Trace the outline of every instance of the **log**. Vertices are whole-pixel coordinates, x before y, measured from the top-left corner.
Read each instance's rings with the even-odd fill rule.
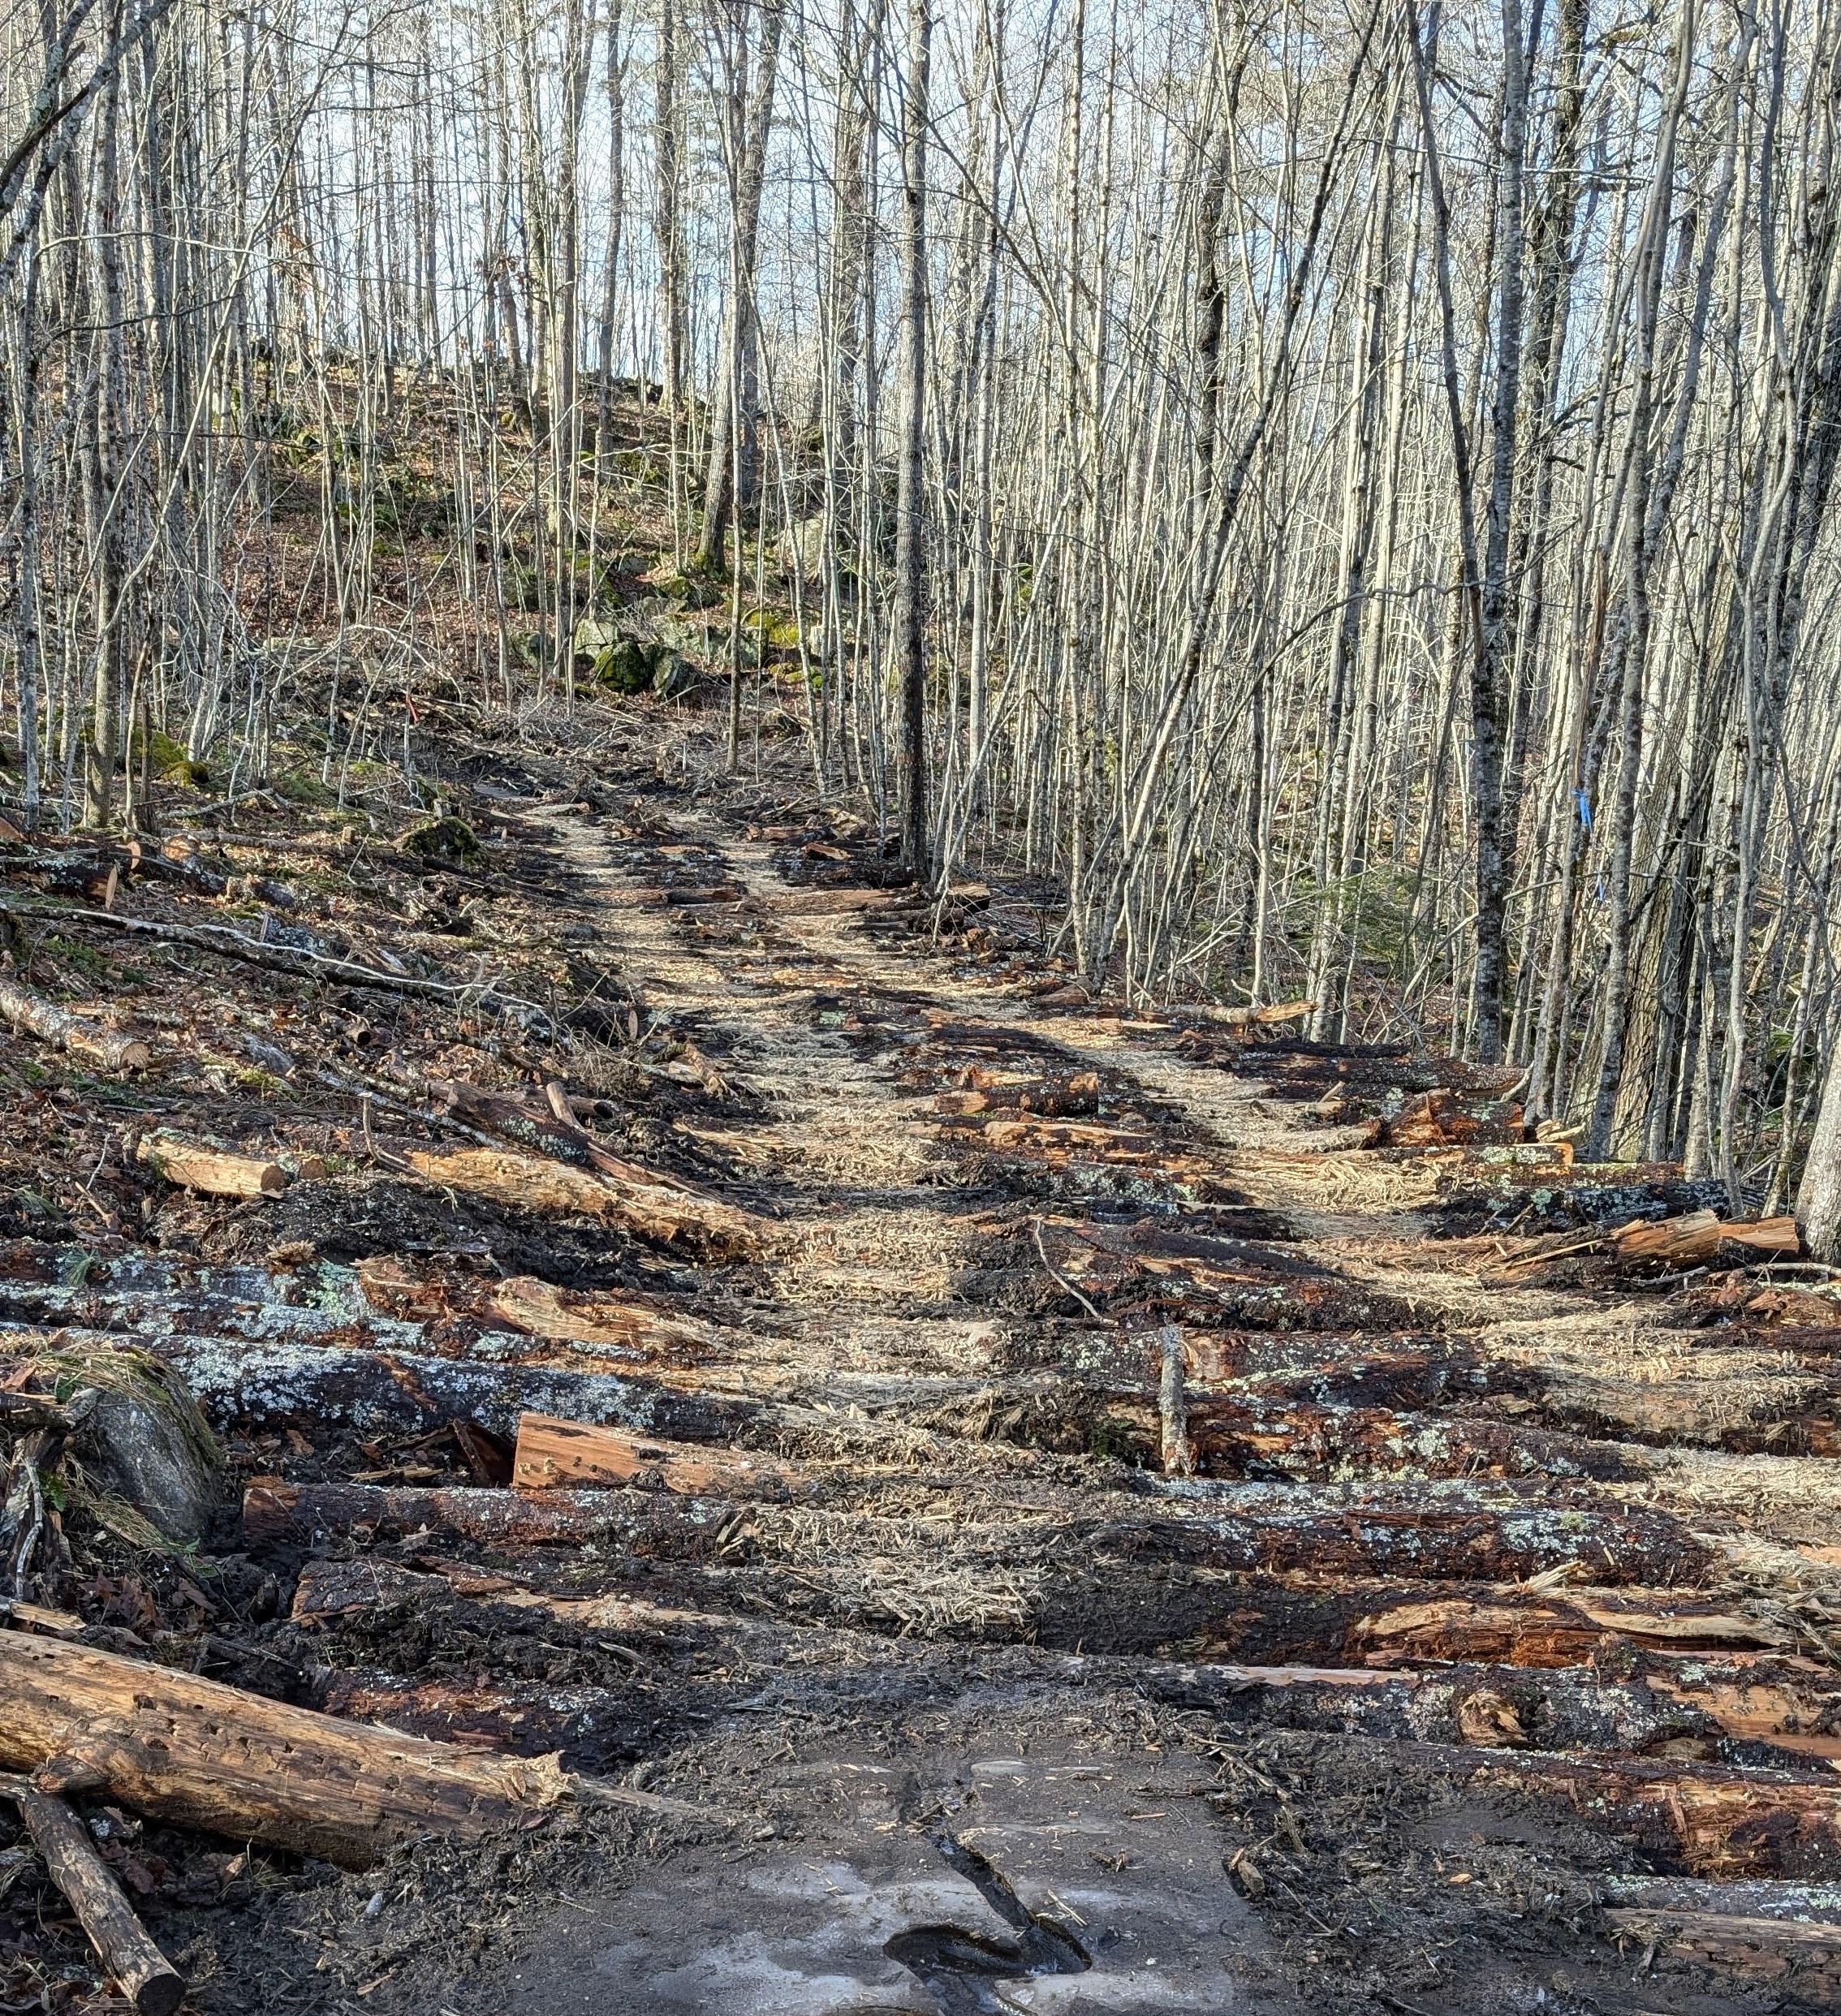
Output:
[[[1659,1867],[1718,1880],[1768,1876],[1831,1880],[1841,1872],[1841,1787],[1830,1773],[1818,1779],[1766,1770],[1743,1770],[1642,1758],[1606,1760],[1498,1751],[1485,1757],[1426,1745],[1417,1751],[1421,1760],[1466,1781],[1562,1803],[1589,1820],[1634,1837],[1638,1850]]]
[[[144,1070],[150,1062],[150,1053],[145,1043],[62,1008],[15,982],[0,977],[0,1014],[11,1026],[78,1058],[111,1070]]]
[[[1579,1665],[1605,1653],[1609,1642],[1620,1639],[1639,1648],[1681,1654],[1744,1650],[1787,1651],[1794,1641],[1781,1624],[1720,1601],[1666,1590],[1580,1588],[1544,1592],[1501,1585],[1433,1594],[1378,1605],[1352,1627],[1350,1651],[1375,1663],[1415,1663],[1429,1660],[1495,1662],[1526,1668],[1557,1668]]]
[[[281,946],[215,924],[178,924],[125,915],[108,910],[58,908],[51,913],[62,920],[99,924],[164,942],[180,944],[298,978],[319,979],[345,986],[403,993],[442,1002],[491,1005],[513,1014],[531,1028],[550,1032],[554,1026],[546,1010],[490,983],[438,981],[415,975],[382,971],[343,957],[308,948]],[[44,907],[0,902],[0,911],[18,915],[45,915]]]
[[[1841,1997],[1841,1925],[1788,1922],[1778,1917],[1647,1907],[1615,1907],[1604,1911],[1606,1928],[1621,1943],[1628,1940],[1646,1954],[1661,1949],[1728,1977],[1764,1982],[1775,1992],[1787,1989],[1797,1996],[1799,2005],[1832,2006]]]
[[[613,1424],[688,1441],[728,1442],[781,1419],[768,1404],[610,1373],[560,1369],[539,1363],[472,1362],[396,1351],[183,1335],[158,1339],[158,1354],[181,1375],[214,1425],[232,1421],[428,1433],[457,1420],[471,1421],[509,1439],[515,1436],[518,1416],[528,1411],[600,1424]],[[0,1329],[0,1351],[6,1348],[7,1332]]]
[[[0,1630],[0,1766],[32,1773],[40,1790],[96,1793],[149,1817],[364,1868],[390,1845],[427,1831],[473,1837],[550,1812],[580,1788],[553,1760],[476,1755],[459,1748],[336,1719],[183,1673],[54,1639]],[[592,1797],[611,1796],[613,1788],[590,1787]]]
[[[729,1495],[748,1500],[811,1497],[823,1488],[822,1481],[800,1467],[748,1452],[662,1441],[605,1426],[591,1426],[528,1412],[520,1420],[511,1482],[515,1489],[533,1491],[602,1485],[636,1487],[690,1495]]]
[[[987,1517],[942,1521],[940,1558],[984,1557],[1017,1566],[1033,1560],[1051,1566],[1076,1557],[1128,1583],[1149,1566],[1258,1577],[1308,1574],[1318,1580],[1395,1576],[1408,1584],[1360,1592],[1363,1615],[1397,1613],[1393,1638],[1377,1637],[1375,1648],[1403,1644],[1413,1626],[1409,1613],[1441,1594],[1436,1583],[1460,1582],[1452,1618],[1421,1621],[1449,1626],[1478,1605],[1557,1605],[1561,1600],[1501,1585],[1573,1564],[1614,1585],[1696,1572],[1708,1566],[1708,1553],[1676,1519],[1642,1509],[1581,1511],[1481,1506],[1410,1510],[1347,1501],[1290,1506],[1310,1495],[1296,1488],[1253,1485],[1211,1500],[1207,1514],[1097,1520],[1074,1499],[1037,1492],[1009,1509],[995,1496],[984,1497]],[[913,1550],[903,1524],[856,1507],[815,1514],[709,1497],[590,1489],[522,1493],[459,1488],[429,1489],[255,1480],[244,1496],[244,1535],[253,1541],[308,1533],[342,1534],[356,1525],[387,1533],[446,1532],[488,1545],[571,1544],[636,1536],[683,1560],[708,1555],[724,1533],[747,1528],[759,1559],[783,1543],[789,1561]],[[1682,1630],[1684,1644],[1784,1643],[1783,1631],[1748,1624],[1716,1605],[1700,1603],[1697,1612],[1723,1621],[1724,1630]],[[1648,1609],[1697,1615],[1696,1600],[1651,1588],[1640,1600]],[[1606,1591],[1567,1600],[1613,1604]]]
[[[1097,1114],[1102,1090],[1097,1073],[1080,1073],[1065,1079],[1041,1079],[1008,1083],[997,1082],[989,1072],[975,1066],[962,1075],[961,1087],[938,1094],[933,1109],[940,1114],[968,1116],[1002,1112],[1034,1114],[1056,1118]]]
[[[136,1157],[169,1182],[210,1195],[237,1198],[252,1198],[279,1195],[288,1186],[288,1173],[278,1163],[235,1154],[162,1128],[141,1138]]]
[[[721,1333],[714,1327],[683,1316],[663,1303],[645,1296],[564,1290],[533,1277],[512,1277],[496,1283],[489,1291],[487,1304],[497,1319],[527,1334],[553,1341],[624,1350],[636,1355],[670,1357],[679,1363],[694,1363],[721,1347]]]
[[[723,1501],[675,1499],[657,1493],[558,1489],[535,1493],[472,1487],[405,1488],[338,1484],[289,1484],[278,1479],[255,1478],[247,1485],[243,1504],[243,1537],[248,1547],[292,1544],[305,1537],[346,1538],[356,1532],[386,1539],[425,1533],[461,1538],[483,1547],[513,1550],[540,1546],[578,1548],[585,1542],[613,1544],[636,1556],[666,1553],[676,1557],[714,1552],[724,1531],[744,1514],[744,1509]]]
[[[0,1787],[18,1805],[24,1826],[56,1887],[67,1900],[110,1975],[140,2016],[173,2016],[187,1994],[187,1983],[145,1931],[125,1894],[101,1859],[88,1832],[61,1799],[34,1789],[28,1781],[15,1778]]]
[[[412,1148],[403,1158],[418,1176],[435,1185],[484,1195],[514,1208],[603,1218],[661,1243],[687,1245],[722,1259],[757,1258],[762,1248],[765,1224],[739,1207],[670,1186],[643,1170],[619,1178],[603,1166],[590,1171],[542,1157],[483,1148],[438,1150]]]
[[[1614,1258],[1618,1267],[1684,1271],[1713,1262],[1722,1246],[1733,1246],[1757,1258],[1794,1257],[1800,1249],[1800,1235],[1795,1217],[1783,1217],[1755,1223],[1721,1221],[1717,1213],[1708,1208],[1656,1221],[1632,1221],[1613,1234]]]

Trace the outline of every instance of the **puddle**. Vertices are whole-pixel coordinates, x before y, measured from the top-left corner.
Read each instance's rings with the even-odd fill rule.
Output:
[[[1016,2005],[998,1992],[994,1984],[1084,1972],[1093,1965],[1090,1954],[1063,1925],[1024,1906],[1011,1885],[986,1858],[950,1835],[938,1837],[934,1843],[946,1863],[973,1886],[996,1914],[1020,1936],[1011,1941],[995,1940],[954,1925],[921,1926],[898,1933],[886,1942],[883,1952],[916,1976],[934,1997],[943,2016],[1001,2016]]]

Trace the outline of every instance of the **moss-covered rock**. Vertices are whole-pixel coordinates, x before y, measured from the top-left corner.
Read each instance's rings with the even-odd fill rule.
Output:
[[[447,814],[410,830],[399,842],[403,851],[427,862],[444,867],[472,868],[479,864],[484,853],[478,838],[463,820]]]

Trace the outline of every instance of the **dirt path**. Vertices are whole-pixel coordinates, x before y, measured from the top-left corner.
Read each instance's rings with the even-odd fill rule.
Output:
[[[342,1713],[565,1760],[688,1803],[702,1822],[599,1816],[477,1855],[425,1846],[352,1884],[283,1878],[224,1936],[200,2009],[838,2016],[1070,2011],[1750,2012],[1823,2005],[1841,1977],[1841,1493],[1836,1331],[1769,1328],[1674,1290],[1511,1266],[1540,1225],[1664,1207],[1628,1172],[1565,1172],[1539,1144],[1420,1152],[1360,1145],[1434,1066],[1060,1001],[1027,959],[1003,972],[878,884],[880,858],[809,821],[658,786],[614,815],[498,791],[526,901],[633,1013],[609,1095],[583,1104],[625,1155],[695,1180],[761,1221],[757,1256],[415,1181],[403,1172],[430,1126],[383,1075],[350,1171],[213,1216],[156,1249],[12,1248],[0,1342],[24,1357],[150,1346],[191,1381],[251,1490],[216,1568],[243,1605],[228,1650],[185,1646],[213,1672]],[[527,1412],[626,1434],[635,1474],[567,1501],[508,1491],[505,1458]],[[696,1092],[663,1100],[647,1018],[695,1042]]]
[[[1127,1656],[1077,1687],[1052,1661],[974,1654],[942,1674],[935,1648],[901,1637],[865,1701],[845,1644],[757,1698],[752,1742],[722,1730],[680,1753],[673,1786],[742,1783],[776,1816],[751,1847],[640,1887],[571,1929],[568,1979],[530,1962],[511,1984],[513,2006],[731,2010],[1235,2010],[1360,2000],[1405,1963],[1417,2008],[1598,2006],[1587,1983],[1619,1977],[1615,1942],[1578,1946],[1579,1910],[1649,1867],[1566,1798],[1520,1797],[1541,1781],[1524,1753],[1576,1746],[1541,1734],[1567,1683],[1592,1695],[1642,1627],[1586,1650],[1562,1682],[1553,1656],[1492,1633],[1427,1643],[1474,1694],[1395,1727],[1330,1700],[1262,1722],[1184,1711],[1162,1663]],[[1089,1212],[1102,1224],[1218,1232],[1237,1217],[1277,1219],[1283,1242],[1237,1251],[1330,1272],[1321,1300],[1293,1309],[1334,1363],[1349,1331],[1375,1357],[1406,1327],[1540,1386],[1540,1419],[1567,1420],[1518,1471],[1517,1504],[1662,1506],[1718,1529],[1721,1492],[1749,1491],[1753,1518],[1725,1526],[1726,1548],[1770,1540],[1755,1515],[1778,1465],[1807,1472],[1809,1459],[1658,1451],[1619,1437],[1642,1414],[1644,1380],[1680,1410],[1682,1381],[1654,1309],[1554,1289],[1503,1290],[1474,1253],[1438,1264],[1434,1186],[1422,1171],[1352,1152],[1276,1105],[1258,1075],[1233,1075],[1090,1013],[1041,1011],[1021,990],[966,988],[940,958],[882,937],[783,873],[786,851],[704,816],[677,826],[701,877],[746,892],[741,937],[656,903],[656,852],[615,848],[593,826],[565,822],[558,844],[604,903],[607,929],[649,997],[697,1022],[769,1105],[765,1122],[705,1135],[779,1226],[767,1272],[777,1389],[821,1406],[846,1374],[896,1390],[1076,1360],[1107,1333],[1046,1275],[1058,1243],[1032,1253],[1019,1228]],[[937,1047],[977,1052],[992,1077],[1102,1075],[1102,1112],[1155,1142],[1145,1165],[1204,1165],[1231,1204],[1195,1204],[1136,1168],[963,1157],[942,1134],[926,1062]],[[1252,1463],[1245,1475],[1294,1475],[1300,1506],[1386,1497],[1409,1518],[1456,1493],[1481,1508],[1503,1502],[1439,1441],[1437,1408],[1374,1442],[1318,1426],[1316,1457]],[[1802,1762],[1694,1720],[1636,1717],[1589,1767],[1609,1774],[1628,1748],[1741,1764]],[[859,1587],[965,1574],[937,1518],[906,1535],[915,1553],[856,1564]],[[1120,1475],[1085,1459],[1053,1475],[1072,1544],[1083,1511],[1117,1515]],[[999,1602],[958,1613],[961,1635],[1054,1641],[1038,1574],[1007,1634]],[[1439,1749],[1496,1740],[1526,1769],[1477,1789]],[[1684,1961],[1644,2006],[1712,2008],[1710,1978]],[[997,1492],[1048,1475],[989,1443]],[[1170,1510],[1252,1502],[1227,1483],[1194,1485]],[[1191,1582],[1177,1601],[1205,1644],[1215,1605]],[[1346,1661],[1358,1636],[1311,1641],[1304,1623],[1292,1651]],[[1559,1560],[1533,1587],[1593,1580],[1580,1561]],[[1636,1580],[1696,1579],[1685,1518],[1682,1559]],[[1779,1590],[1754,1618],[1757,1645],[1785,1624]],[[1806,1497],[1786,1545],[1830,1524]],[[1284,1292],[1265,1318],[1226,1297],[1237,1317],[1285,1330]],[[1289,1573],[1300,1617],[1312,1609],[1309,1569]],[[1632,1402],[1592,1415],[1593,1381]],[[1491,1592],[1450,1584],[1454,1613]],[[1683,1848],[1653,1866],[1697,1867]],[[1426,1585],[1393,1590],[1396,1613]],[[1160,1653],[1198,1642],[1179,1627]],[[1723,1981],[1743,2004],[1744,1969]]]

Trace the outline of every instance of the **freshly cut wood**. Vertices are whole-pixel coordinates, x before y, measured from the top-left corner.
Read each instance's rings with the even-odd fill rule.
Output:
[[[981,1128],[979,1137],[988,1147],[1007,1148],[1036,1148],[1136,1161],[1159,1155],[1161,1147],[1153,1136],[1140,1131],[1122,1129],[1100,1122],[1020,1118],[990,1121]]]
[[[641,1170],[619,1178],[603,1165],[590,1170],[540,1157],[483,1148],[435,1150],[412,1148],[403,1157],[415,1173],[433,1184],[483,1195],[516,1208],[604,1218],[661,1243],[684,1244],[723,1258],[753,1258],[762,1250],[764,1223],[739,1207],[675,1187]]]
[[[18,1805],[25,1828],[54,1884],[67,1900],[110,1975],[140,2016],[173,2016],[187,1993],[187,1983],[145,1931],[129,1901],[100,1857],[90,1834],[62,1799],[37,1790],[24,1778],[9,1778],[0,1783],[0,1790]]]
[[[1701,1264],[1711,1259],[1721,1240],[1722,1226],[1718,1212],[1705,1209],[1660,1221],[1634,1222],[1619,1229],[1612,1237],[1615,1257],[1620,1265],[1683,1269]]]
[[[822,1488],[821,1482],[802,1467],[751,1452],[661,1441],[614,1428],[590,1425],[528,1413],[520,1420],[512,1478],[515,1488],[534,1491],[598,1485],[632,1486],[685,1494],[772,1499],[810,1496]]]
[[[278,1195],[287,1188],[290,1178],[280,1163],[239,1155],[163,1129],[141,1137],[136,1158],[170,1183],[208,1195],[228,1197],[250,1198]]]
[[[1755,1222],[1723,1222],[1721,1226],[1721,1244],[1741,1247],[1761,1260],[1796,1258],[1801,1247],[1800,1230],[1794,1216],[1783,1216]]]
[[[1496,1145],[1523,1141],[1528,1131],[1521,1108],[1513,1101],[1482,1101],[1468,1112],[1456,1093],[1442,1087],[1410,1101],[1400,1114],[1382,1125],[1374,1144],[1391,1147],[1473,1147],[1486,1142]]]
[[[1100,1109],[1101,1083],[1096,1073],[1077,1074],[1065,1079],[1039,1079],[1006,1083],[995,1080],[989,1072],[976,1066],[964,1075],[960,1087],[937,1095],[933,1109],[941,1114],[968,1116],[1002,1112],[1034,1114],[1049,1117],[1093,1115]]]
[[[138,1039],[65,1010],[14,981],[0,977],[0,1014],[11,1026],[80,1059],[111,1070],[145,1070],[151,1060],[148,1046]]]
[[[1722,1248],[1735,1248],[1735,1256],[1765,1260],[1794,1257],[1801,1248],[1796,1220],[1787,1216],[1754,1222],[1722,1220],[1710,1208],[1658,1220],[1632,1221],[1608,1234],[1597,1234],[1516,1256],[1506,1264],[1511,1268],[1532,1267],[1607,1250],[1615,1267],[1633,1270],[1684,1271],[1708,1265],[1721,1256]]]
[[[714,1327],[687,1317],[652,1298],[601,1291],[583,1292],[561,1289],[532,1276],[511,1277],[493,1286],[488,1303],[494,1315],[520,1332],[554,1341],[620,1349],[644,1356],[667,1355],[681,1362],[694,1362],[720,1347],[722,1334]]]
[[[1313,1000],[1296,1000],[1277,1003],[1237,1007],[1185,1007],[1177,1011],[1181,1014],[1201,1013],[1217,1026],[1229,1028],[1276,1026],[1301,1019],[1313,1011],[1318,1004]]]
[[[393,1842],[428,1831],[475,1837],[548,1812],[584,1788],[552,1760],[479,1755],[458,1747],[326,1717],[184,1673],[61,1640],[0,1630],[0,1765],[32,1773],[40,1790],[97,1793],[149,1817],[362,1868]],[[616,1789],[589,1786],[591,1797],[617,1797]]]

